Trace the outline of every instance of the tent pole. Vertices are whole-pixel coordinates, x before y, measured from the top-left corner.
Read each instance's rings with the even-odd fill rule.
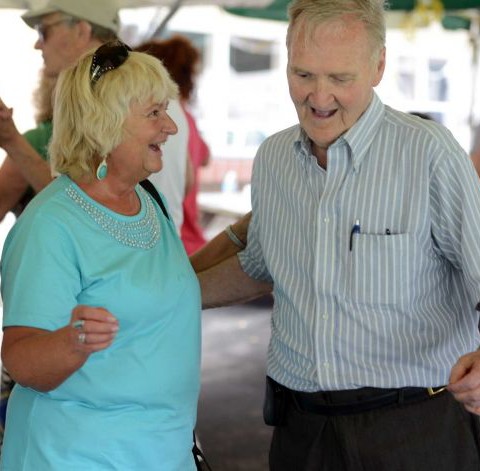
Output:
[[[170,20],[176,13],[184,3],[184,0],[176,0],[174,4],[171,7],[168,13],[162,21],[161,23],[152,34],[152,38],[158,37],[160,36]]]
[[[469,37],[472,49],[472,86],[471,101],[469,115],[469,124],[472,138],[474,135],[476,124],[475,120],[476,98],[477,94],[476,92],[478,77],[478,65],[479,43],[479,38],[480,34],[479,27],[479,19],[477,15],[471,22],[469,33]],[[473,139],[470,140],[473,142]]]

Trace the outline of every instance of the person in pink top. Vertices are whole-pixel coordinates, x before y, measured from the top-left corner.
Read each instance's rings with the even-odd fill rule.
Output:
[[[183,203],[183,210],[184,218],[181,230],[181,238],[184,244],[186,250],[189,255],[200,249],[206,242],[202,229],[199,223],[199,213],[197,203],[197,196],[199,188],[199,168],[208,164],[210,157],[210,151],[208,146],[202,137],[196,125],[195,119],[188,109],[184,108],[190,132],[189,139],[188,148],[191,165],[191,186],[187,191]]]
[[[168,70],[172,78],[179,86],[180,101],[186,115],[189,129],[188,151],[189,157],[185,195],[183,202],[183,223],[181,227],[181,238],[187,253],[190,255],[200,249],[206,242],[199,221],[199,214],[197,204],[197,195],[199,187],[199,168],[208,164],[210,157],[209,147],[203,139],[197,127],[194,117],[189,109],[189,105],[195,85],[195,80],[200,62],[200,52],[188,38],[177,34],[168,39],[162,40],[153,40],[143,43],[135,49],[146,52],[158,58]]]

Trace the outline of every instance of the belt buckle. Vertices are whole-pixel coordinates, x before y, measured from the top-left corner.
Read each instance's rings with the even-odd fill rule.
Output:
[[[429,397],[432,397],[446,390],[446,386],[442,386],[444,387],[433,388],[431,387],[427,387],[427,390]]]

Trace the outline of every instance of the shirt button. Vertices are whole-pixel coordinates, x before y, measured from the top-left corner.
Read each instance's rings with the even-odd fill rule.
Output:
[[[327,320],[329,316],[328,315],[328,314],[325,314],[321,317],[326,320],[326,318]]]
[[[328,369],[330,366],[329,362],[324,362],[323,364],[324,368]]]
[[[329,218],[327,217],[325,217],[324,220],[324,222],[328,223],[329,222]]]

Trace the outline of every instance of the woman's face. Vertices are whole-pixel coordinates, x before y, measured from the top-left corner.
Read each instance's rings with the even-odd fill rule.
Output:
[[[176,134],[177,126],[167,113],[168,101],[158,103],[153,100],[143,104],[134,103],[130,108],[130,112],[124,124],[124,139],[110,154],[108,160],[108,175],[116,175],[123,180],[131,180],[136,183],[161,170],[163,165],[162,160],[162,147],[170,135]]]

